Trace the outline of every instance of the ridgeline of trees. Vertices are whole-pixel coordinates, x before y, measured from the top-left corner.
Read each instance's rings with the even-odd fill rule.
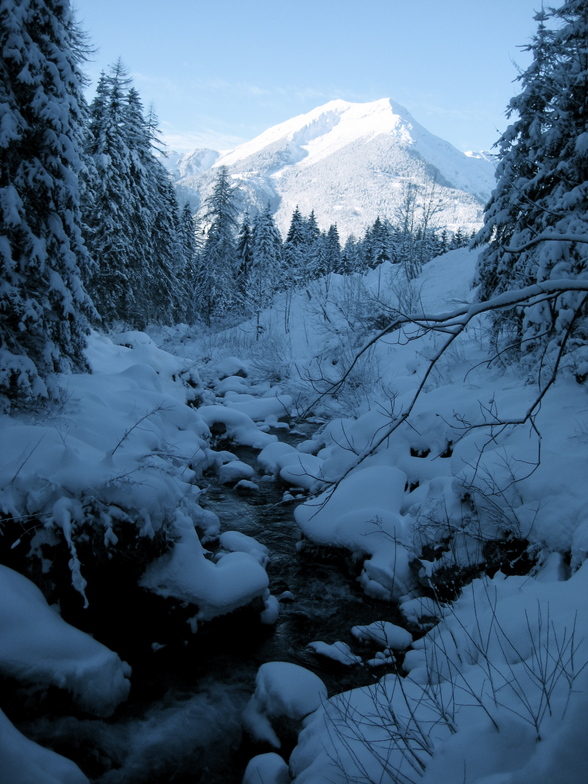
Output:
[[[269,209],[242,218],[238,194],[226,169],[220,166],[201,226],[196,224],[187,204],[181,207],[159,155],[157,121],[152,111],[145,113],[139,96],[120,61],[101,77],[90,107],[83,98],[85,43],[66,0],[0,0],[0,106],[0,209],[2,214],[0,308],[0,400],[29,404],[51,395],[56,373],[86,369],[83,351],[90,324],[112,327],[119,323],[140,329],[152,323],[202,322],[209,325],[260,314],[277,292],[290,292],[327,273],[359,274],[385,261],[403,265],[408,279],[415,277],[425,262],[447,250],[467,244],[472,238],[433,228],[434,198],[419,206],[410,186],[394,223],[378,218],[361,238],[349,237],[342,246],[336,225],[321,232],[314,216],[294,211],[287,237],[282,240]],[[484,244],[477,276],[482,299],[549,279],[585,276],[588,227],[588,149],[587,68],[588,10],[586,0],[566,0],[561,7],[538,14],[538,31],[529,48],[535,59],[520,77],[522,89],[507,111],[518,116],[499,141],[498,184],[487,208],[485,225],[475,242]],[[583,293],[565,293],[530,308],[498,312],[494,318],[495,337],[505,334],[527,348],[573,335],[576,347],[587,339]]]

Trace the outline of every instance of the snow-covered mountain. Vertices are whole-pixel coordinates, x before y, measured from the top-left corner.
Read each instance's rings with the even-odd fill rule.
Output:
[[[495,184],[493,164],[483,157],[462,153],[450,144],[430,133],[410,116],[407,110],[387,98],[369,103],[352,103],[336,100],[271,128],[252,140],[219,155],[209,150],[197,150],[173,161],[170,167],[181,195],[190,199],[195,208],[200,207],[215,177],[217,167],[226,165],[243,193],[243,205],[251,211],[271,203],[279,228],[285,233],[296,205],[305,216],[314,210],[321,229],[336,223],[342,238],[351,233],[358,235],[379,216],[393,219],[406,194],[406,184],[412,182],[418,187],[420,201],[434,199],[437,224],[452,228],[480,226],[483,205]]]

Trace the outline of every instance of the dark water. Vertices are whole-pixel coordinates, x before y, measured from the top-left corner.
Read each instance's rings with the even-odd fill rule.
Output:
[[[18,725],[25,734],[75,760],[95,784],[200,784],[240,784],[247,761],[256,754],[272,749],[254,744],[241,730],[241,713],[253,691],[257,668],[266,661],[288,661],[309,668],[323,679],[330,694],[372,682],[384,673],[361,667],[348,667],[313,654],[306,645],[314,640],[347,642],[366,658],[369,650],[358,645],[349,634],[352,626],[383,619],[399,622],[390,605],[365,596],[355,581],[352,565],[346,563],[342,554],[297,550],[300,535],[293,519],[294,504],[281,502],[285,488],[256,476],[260,491],[246,495],[221,486],[211,477],[202,504],[219,515],[223,530],[238,530],[266,545],[270,551],[269,573],[271,593],[278,597],[289,591],[293,598],[281,601],[278,622],[271,627],[259,624],[258,608],[243,610],[204,625],[187,641],[180,637],[154,649],[129,645],[125,653],[133,667],[131,698],[108,721],[82,716],[64,716],[47,708],[47,715],[29,722],[24,715]],[[240,458],[255,467],[256,452],[243,448],[232,449]],[[287,759],[289,748],[282,749]]]

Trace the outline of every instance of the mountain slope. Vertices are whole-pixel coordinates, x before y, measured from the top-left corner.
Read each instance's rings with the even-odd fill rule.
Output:
[[[176,162],[174,168],[178,188],[197,208],[202,202],[219,166],[227,166],[243,193],[245,207],[251,210],[263,207],[269,201],[274,210],[279,228],[286,233],[293,209],[298,205],[304,215],[313,210],[322,229],[336,222],[342,238],[351,233],[360,234],[378,215],[392,220],[405,197],[407,182],[417,185],[420,201],[432,199],[435,205],[437,223],[444,226],[473,228],[481,222],[482,208],[494,185],[493,166],[485,159],[467,156],[417,123],[405,109],[387,98],[370,103],[360,104],[336,100],[271,128],[254,139],[216,157],[197,151]],[[198,166],[189,165],[196,159]]]

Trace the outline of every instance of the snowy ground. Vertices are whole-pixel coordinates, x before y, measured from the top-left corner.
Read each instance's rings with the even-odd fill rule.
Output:
[[[246,718],[252,729],[275,741],[272,716],[286,714],[306,724],[287,767],[274,752],[255,759],[245,781],[310,783],[391,780],[453,784],[582,783],[588,778],[588,753],[581,734],[587,703],[588,625],[586,487],[588,423],[586,392],[565,367],[531,423],[503,426],[499,422],[521,416],[538,393],[524,369],[492,361],[478,320],[436,362],[416,402],[413,396],[447,334],[418,335],[415,327],[390,333],[360,358],[342,388],[329,389],[393,308],[408,312],[444,313],[470,300],[475,254],[461,249],[434,260],[410,286],[386,265],[363,279],[332,276],[293,299],[288,319],[282,302],[266,315],[261,340],[247,324],[219,335],[195,336],[184,326],[151,334],[128,333],[113,340],[93,334],[88,348],[94,375],[67,377],[65,402],[42,420],[3,417],[4,449],[0,459],[1,511],[22,521],[23,537],[13,547],[33,547],[47,573],[46,552],[66,547],[72,584],[83,595],[87,587],[80,550],[88,517],[98,527],[104,547],[114,552],[128,525],[148,540],[163,534],[173,545],[162,555],[154,555],[140,580],[149,591],[195,605],[192,626],[260,598],[269,621],[278,609],[264,570],[268,555],[254,540],[224,531],[218,556],[211,558],[206,545],[219,533],[219,519],[200,506],[198,482],[204,471],[215,471],[226,485],[250,482],[250,468],[213,441],[217,436],[258,449],[260,467],[308,498],[295,512],[306,541],[349,550],[362,564],[359,580],[366,594],[399,603],[412,635],[388,622],[351,629],[348,641],[308,641],[315,652],[358,667],[347,643],[367,639],[378,649],[371,664],[398,658],[407,677],[387,675],[374,685],[325,699],[320,686],[277,666],[264,669]],[[6,583],[17,599],[0,599],[0,670],[16,678],[70,690],[88,711],[105,714],[127,695],[129,671],[114,653],[93,648],[85,634],[77,639],[29,583],[6,569]],[[45,779],[12,765],[10,784],[84,781],[62,758],[47,758]],[[313,438],[294,448],[276,438],[291,411],[323,423]],[[492,561],[490,575],[476,577],[452,603],[441,592],[449,573]],[[530,574],[516,576],[515,555],[488,549],[491,541],[527,542],[534,564]],[[29,644],[36,622],[51,627],[57,654]],[[34,765],[25,738],[10,747]],[[9,613],[21,601],[27,609],[16,624]],[[287,683],[302,683],[296,700],[288,693]]]

